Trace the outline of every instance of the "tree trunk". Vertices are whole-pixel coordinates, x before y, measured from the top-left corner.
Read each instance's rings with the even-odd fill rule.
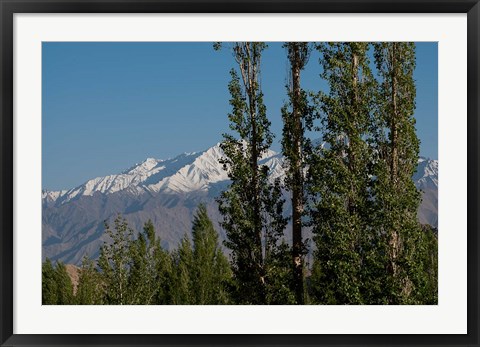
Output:
[[[292,198],[292,229],[293,247],[292,252],[294,272],[294,285],[296,300],[298,304],[304,304],[303,271],[302,246],[302,223],[301,219],[303,212],[303,183],[302,160],[302,145],[303,131],[302,127],[301,96],[300,81],[301,59],[298,44],[294,44],[293,52],[294,60],[292,66],[293,108],[293,150],[295,154],[293,162],[291,163],[293,171]]]
[[[250,47],[250,43],[242,43],[244,52],[247,57],[246,62],[239,64],[249,104],[249,113],[252,131],[250,143],[251,147],[251,162],[250,162],[252,178],[251,184],[252,184],[251,190],[253,195],[253,217],[255,244],[253,251],[252,249],[256,268],[252,269],[258,278],[259,289],[264,287],[264,257],[262,243],[262,225],[260,213],[261,209],[261,202],[259,197],[258,170],[258,163],[260,154],[258,150],[258,136],[256,92],[256,84],[258,80],[258,71],[255,47]],[[264,301],[264,292],[258,294],[262,302]]]
[[[391,82],[392,104],[392,110],[390,122],[391,132],[391,168],[390,166],[391,174],[391,184],[395,192],[397,187],[398,175],[398,133],[397,124],[398,120],[397,113],[397,86],[396,49],[396,43],[392,43],[392,75]],[[391,229],[390,242],[390,258],[392,275],[396,277],[398,272],[397,267],[397,262],[399,242],[399,237],[398,232],[395,227]]]
[[[357,126],[356,123],[358,115],[358,89],[357,91],[358,80],[359,58],[354,47],[354,51],[352,55],[352,70],[351,72],[352,76],[353,94],[351,99],[352,107],[352,112],[350,120],[353,124],[349,129],[356,129]],[[356,150],[357,140],[355,130],[351,130],[347,133],[348,145],[347,143],[348,163],[348,167],[351,174],[356,175]],[[347,209],[352,216],[356,211],[355,201],[356,199],[356,190],[353,179],[350,186],[350,195],[348,198],[347,205],[348,203]]]
[[[397,183],[398,169],[398,146],[397,111],[397,82],[396,59],[396,43],[392,43],[392,77],[391,81],[392,101],[391,128],[391,178],[392,184],[396,187]]]

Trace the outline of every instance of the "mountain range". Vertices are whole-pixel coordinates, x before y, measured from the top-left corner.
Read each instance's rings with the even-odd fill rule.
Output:
[[[60,191],[42,190],[42,233],[43,257],[79,265],[84,255],[94,258],[98,256],[99,247],[104,243],[104,221],[112,222],[116,215],[120,213],[126,218],[134,230],[140,230],[145,222],[150,219],[162,241],[162,246],[168,249],[175,248],[182,237],[190,232],[193,216],[199,203],[205,203],[210,216],[218,228],[222,240],[225,236],[218,223],[221,219],[215,198],[229,186],[229,179],[218,160],[224,156],[218,144],[204,151],[181,154],[171,159],[163,160],[148,158],[121,173],[92,179],[72,189]],[[438,161],[420,157],[417,170],[413,178],[418,189],[422,191],[422,203],[419,209],[418,218],[421,223],[437,226],[438,216]],[[284,177],[283,156],[273,151],[268,151],[260,163],[269,167],[271,179]]]

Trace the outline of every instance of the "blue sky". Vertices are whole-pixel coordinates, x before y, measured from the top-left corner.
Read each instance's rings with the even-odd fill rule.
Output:
[[[52,190],[69,189],[95,177],[118,173],[148,157],[167,159],[183,152],[201,151],[222,140],[221,133],[229,131],[227,115],[230,110],[227,86],[230,78],[229,71],[235,64],[229,50],[214,51],[211,43],[71,43],[45,42],[42,46],[42,188]],[[436,43],[417,43],[417,67],[414,75],[417,85],[416,114],[418,135],[421,140],[421,155],[438,159],[438,60]],[[281,43],[270,43],[262,59],[262,83],[268,115],[272,123],[272,131],[277,135],[273,149],[278,151],[282,126],[280,109],[285,99],[285,78],[287,71],[287,61]],[[302,76],[303,88],[311,90],[325,89],[326,85],[319,77],[318,53],[314,52]]]

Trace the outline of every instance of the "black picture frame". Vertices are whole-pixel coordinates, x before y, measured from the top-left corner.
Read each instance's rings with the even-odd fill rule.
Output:
[[[479,165],[480,71],[479,67],[480,39],[480,0],[333,0],[197,0],[101,0],[97,1],[35,0],[24,1],[0,0],[1,42],[0,62],[1,68],[0,89],[1,95],[0,184],[0,247],[0,343],[4,346],[88,346],[125,345],[140,346],[195,346],[200,345],[223,346],[263,346],[272,345],[313,346],[416,345],[461,346],[479,346],[479,311],[479,263],[478,252],[480,248],[478,235],[479,227]],[[14,155],[13,140],[13,15],[18,13],[236,13],[467,13],[468,70],[468,108],[468,153],[468,284],[468,333],[464,335],[232,335],[23,335],[13,334],[13,231],[13,202],[15,198],[13,192],[14,173],[13,168]]]

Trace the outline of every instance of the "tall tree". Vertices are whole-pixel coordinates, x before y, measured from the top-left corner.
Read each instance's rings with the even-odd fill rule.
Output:
[[[129,226],[127,220],[118,214],[114,221],[114,229],[112,229],[108,223],[105,223],[105,231],[111,242],[105,241],[104,245],[100,248],[100,255],[98,263],[99,267],[102,271],[103,279],[107,288],[106,295],[106,299],[109,304],[122,305],[129,304],[129,277],[131,262],[131,246],[133,234],[133,230]]]
[[[309,147],[309,142],[305,135],[305,127],[312,123],[308,105],[307,94],[301,87],[301,72],[307,64],[310,54],[310,47],[308,42],[289,42],[284,44],[287,54],[290,66],[290,74],[289,78],[290,82],[287,86],[289,101],[282,109],[283,126],[282,149],[286,162],[286,169],[287,176],[285,182],[286,188],[291,191],[292,217],[292,264],[294,281],[293,286],[297,303],[304,304],[304,287],[303,260],[305,253],[305,248],[302,237],[302,218],[304,207],[304,172],[306,165],[305,157],[306,151]]]
[[[378,94],[379,98],[379,111],[376,120],[376,145],[375,175],[377,179],[373,187],[376,205],[374,210],[378,220],[382,221],[378,231],[385,236],[387,245],[386,253],[388,257],[387,272],[386,300],[391,304],[418,303],[424,299],[419,293],[428,277],[424,270],[425,249],[436,256],[436,251],[431,238],[417,222],[417,212],[421,199],[412,178],[418,163],[420,141],[416,134],[414,113],[416,92],[413,74],[415,67],[415,44],[411,42],[386,42],[375,44],[374,55],[380,81]]]
[[[153,258],[155,266],[156,278],[156,282],[157,288],[156,293],[155,304],[172,304],[175,290],[175,273],[173,261],[172,256],[168,251],[163,249],[160,244],[160,239],[157,239],[157,243],[153,251]]]
[[[232,112],[228,115],[231,130],[237,133],[238,137],[225,133],[221,147],[226,155],[221,161],[232,182],[228,190],[222,193],[219,199],[219,209],[224,219],[222,225],[227,235],[226,246],[231,249],[233,275],[236,283],[235,297],[240,304],[267,304],[267,288],[274,275],[268,269],[271,256],[283,234],[286,223],[283,213],[283,201],[281,195],[280,182],[272,183],[268,180],[269,168],[259,163],[272,144],[273,136],[269,129],[271,124],[267,118],[260,81],[261,56],[267,44],[261,42],[234,42],[233,47],[233,55],[238,65],[238,70],[232,69],[230,73],[232,78],[228,87],[231,97]],[[219,48],[218,43],[214,48]]]
[[[314,300],[324,304],[363,304],[362,291],[362,244],[368,230],[367,211],[369,196],[369,168],[370,152],[367,140],[371,121],[372,105],[375,89],[367,52],[369,47],[369,43],[328,43],[316,46],[321,54],[322,76],[329,84],[329,93],[319,93],[316,99],[320,111],[322,136],[323,143],[317,147],[311,157],[309,169],[309,194],[311,199],[309,215],[317,248],[314,258],[315,265],[311,278]]]
[[[55,269],[50,259],[46,258],[42,265],[42,305],[53,305],[57,304],[57,292],[58,294],[57,284],[55,276]]]
[[[438,304],[438,230],[430,226],[426,225],[421,227],[423,232],[419,233],[420,237],[420,243],[424,247],[418,247],[417,250],[420,254],[417,255],[420,266],[420,277],[417,281],[416,298],[417,303],[433,305]]]
[[[226,304],[228,300],[227,286],[231,276],[228,260],[223,253],[218,242],[218,234],[214,227],[212,222],[208,216],[205,205],[200,204],[194,217],[192,228],[193,244],[193,284],[195,299],[195,304],[209,305],[210,304]]]
[[[156,237],[154,225],[150,219],[144,224],[143,231],[139,233],[137,239],[131,242],[130,250],[132,259],[129,277],[129,300],[131,304],[143,305],[154,304],[159,295],[158,291],[161,291],[162,285],[162,272],[166,270],[158,263],[164,260],[163,251],[160,243],[160,239]]]
[[[195,301],[194,293],[195,289],[193,286],[193,264],[194,262],[192,245],[189,237],[185,235],[180,244],[177,250],[172,253],[172,261],[174,265],[174,275],[173,279],[175,284],[172,289],[172,304],[183,305],[192,305]]]
[[[55,271],[55,278],[57,289],[57,294],[56,296],[57,300],[56,305],[70,305],[74,303],[73,298],[74,298],[73,291],[73,284],[64,264],[58,261],[57,260]]]
[[[82,261],[82,265],[79,271],[79,278],[78,285],[75,297],[75,303],[81,305],[94,305],[103,304],[103,294],[105,287],[101,278],[101,276],[95,268],[94,261],[85,256]]]

